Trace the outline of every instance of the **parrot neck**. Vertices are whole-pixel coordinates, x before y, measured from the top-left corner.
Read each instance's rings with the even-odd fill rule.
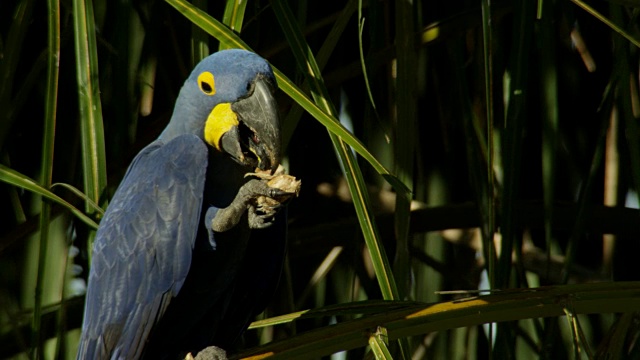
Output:
[[[193,98],[186,89],[187,88],[183,86],[174,107],[174,111],[170,120],[163,132],[160,134],[159,139],[167,142],[178,136],[186,134],[193,134],[204,140],[204,124],[209,114],[204,106],[199,106],[189,100]]]

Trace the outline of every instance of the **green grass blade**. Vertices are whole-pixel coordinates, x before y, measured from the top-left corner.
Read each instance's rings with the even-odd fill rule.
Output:
[[[556,155],[557,153],[559,113],[558,94],[558,76],[556,66],[556,33],[553,26],[554,3],[548,0],[542,9],[542,16],[540,31],[541,44],[540,59],[540,65],[542,76],[541,96],[543,101],[542,126],[542,171],[543,199],[545,211],[545,238],[547,254],[550,258],[553,225],[552,223],[555,192]]]
[[[358,219],[372,262],[377,281],[384,299],[389,300],[402,299],[392,271],[374,220],[369,198],[363,176],[351,148],[337,136],[330,132],[330,137],[337,153],[351,194]],[[290,45],[300,69],[305,69],[304,74],[310,86],[311,92],[316,103],[325,112],[335,116],[336,112],[323,81],[322,75],[309,47],[304,38],[300,29],[297,24],[291,11],[286,3],[280,0],[271,0],[277,18]],[[401,358],[409,358],[408,345],[404,340],[399,342]],[[403,197],[406,193],[401,193],[397,198]],[[408,215],[407,217],[407,230],[408,228]]]
[[[0,181],[22,188],[44,197],[61,205],[66,208],[80,220],[93,229],[97,229],[98,227],[97,223],[78,209],[66,201],[50,191],[44,188],[36,182],[28,177],[12,169],[0,164]]]
[[[292,313],[269,318],[252,322],[248,328],[249,329],[255,329],[270,326],[289,323],[296,320],[296,319],[301,318],[304,314],[309,312],[309,310],[303,310],[296,312]]]
[[[489,281],[491,285],[495,284],[495,272],[494,241],[493,241],[495,229],[495,203],[492,196],[495,187],[494,168],[494,149],[493,134],[494,130],[493,105],[493,78],[492,45],[491,8],[489,0],[483,0],[481,4],[483,45],[484,75],[485,79],[484,83],[486,116],[486,142],[487,146],[486,157],[486,173],[487,177],[485,185],[486,191],[489,196],[486,202],[487,230],[483,237],[483,247],[485,247],[485,256],[487,260],[487,269],[489,276]]]
[[[316,56],[316,61],[320,70],[324,68],[335,48],[349,22],[356,8],[358,0],[349,0],[343,9],[339,17],[330,31]],[[284,146],[288,145],[292,136],[303,113],[304,109],[296,102],[286,117],[282,133],[282,137]],[[307,89],[308,85],[306,79],[300,88]]]
[[[48,10],[48,30],[47,83],[45,99],[45,107],[43,140],[40,170],[43,188],[50,188],[52,182],[57,103],[58,93],[60,42],[60,17],[59,4],[57,0],[49,0],[47,4]],[[40,335],[41,329],[42,304],[45,263],[47,256],[47,247],[49,240],[49,224],[51,220],[51,203],[44,201],[41,208],[39,224],[40,239],[38,256],[33,318],[32,323],[32,344],[36,346],[37,358],[44,358],[43,345]]]
[[[288,323],[299,319],[320,318],[324,318],[348,315],[371,315],[406,308],[407,306],[424,304],[420,302],[402,301],[374,300],[355,301],[354,302],[333,304],[318,308],[299,311],[292,313],[255,321],[249,326],[249,329]]]
[[[399,192],[405,192],[409,190],[377,160],[364,146],[356,137],[352,134],[333,116],[324,111],[312,101],[283,73],[274,67],[274,72],[276,76],[279,88],[288,95],[331,132],[339,137],[350,146],[368,162],[373,166],[375,170]],[[196,24],[212,36],[219,40],[220,42],[224,42],[233,47],[251,50],[249,46],[223,24],[202,11],[194,7],[189,3],[183,0],[165,0],[188,19]]]
[[[208,34],[204,31],[198,26],[193,23],[191,27],[192,35],[191,33],[192,57],[192,68],[203,59],[210,54],[208,43],[209,39]],[[198,8],[205,12],[207,11],[207,0],[194,0],[192,5]]]
[[[366,243],[372,258],[375,272],[384,298],[390,300],[399,298],[398,290],[374,222],[364,181],[359,168],[351,151],[343,141],[331,133],[331,139],[339,156],[353,200]],[[288,40],[298,63],[299,68],[306,69],[305,74],[315,100],[325,113],[336,114],[323,82],[321,74],[308,46],[305,41],[291,11],[284,2],[276,0],[271,2],[275,13]]]
[[[354,13],[358,5],[358,0],[349,0],[345,5],[339,17],[335,22],[334,25],[329,32],[325,41],[322,45],[316,56],[316,61],[321,71],[324,68],[330,56],[336,47],[337,42],[340,40]]]
[[[417,119],[417,82],[415,74],[418,65],[415,33],[414,18],[415,9],[411,2],[399,1],[395,5],[396,20],[395,18],[396,30],[395,42],[396,46],[396,77],[395,81],[396,103],[396,120],[394,148],[394,170],[400,181],[404,183],[407,188],[413,191],[414,170],[416,143]],[[408,193],[396,196],[395,213],[395,231],[397,246],[394,264],[395,273],[399,281],[399,292],[402,297],[406,296],[411,279],[410,269],[411,261],[409,254],[409,227],[411,198]]]
[[[86,195],[96,203],[101,204],[101,199],[107,183],[102,109],[99,90],[96,37],[92,2],[83,0],[73,0],[74,33],[77,82],[78,86],[82,147],[83,175]],[[93,211],[88,203],[85,208],[89,214]]]
[[[640,41],[636,39],[630,34],[600,13],[589,5],[580,0],[570,0],[575,4],[596,18],[616,32],[622,36],[630,42],[635,46],[640,48]]]
[[[370,103],[374,110],[376,109],[375,101],[374,101],[371,89],[369,82],[368,73],[366,67],[366,63],[364,54],[363,43],[362,35],[363,35],[365,19],[362,15],[362,0],[358,0],[358,41],[360,61],[363,74],[363,77],[365,82],[365,86]]]
[[[221,22],[215,19],[203,11],[195,7],[190,3],[184,0],[166,0],[166,2],[172,6],[189,20],[222,43],[224,43],[231,47],[251,50],[249,46],[232,31]]]
[[[393,358],[390,353],[387,346],[388,338],[386,329],[382,327],[378,327],[375,333],[369,337],[369,345],[374,355],[377,360],[392,360]]]
[[[514,28],[513,32],[518,35],[512,38],[511,62],[509,70],[512,76],[502,148],[504,184],[500,198],[501,204],[501,236],[500,240],[501,248],[492,286],[498,288],[507,288],[511,286],[527,286],[522,282],[527,279],[523,276],[517,276],[512,283],[513,261],[513,252],[519,257],[521,253],[522,241],[519,231],[515,224],[514,212],[520,199],[520,190],[522,182],[522,175],[523,135],[528,118],[528,104],[530,96],[529,75],[535,13],[535,3],[523,1],[515,4],[514,9]],[[492,354],[515,353],[515,336],[512,330],[512,324],[498,324],[495,336],[495,344],[491,350]]]
[[[53,190],[54,187],[61,187],[66,189],[72,192],[73,194],[87,203],[100,217],[104,215],[104,211],[97,203],[93,202],[93,200],[89,198],[82,192],[80,190],[69,184],[63,183],[55,183],[50,185],[50,189]]]
[[[611,327],[609,331],[595,355],[595,358],[600,359],[623,359],[625,354],[627,356],[627,350],[625,345],[626,341],[625,340],[632,331],[631,328],[634,317],[635,319],[635,314],[629,313],[625,313],[618,317],[617,319]]]
[[[521,238],[517,236],[513,215],[515,207],[518,201],[518,195],[521,183],[522,137],[528,114],[527,110],[529,94],[530,53],[533,36],[534,3],[523,2],[517,4],[514,10],[516,18],[514,22],[514,34],[518,34],[513,40],[511,72],[512,76],[508,108],[502,148],[504,171],[504,184],[501,196],[502,217],[501,226],[501,251],[497,266],[495,288],[508,288],[512,266],[512,252],[514,248],[518,251]]]
[[[227,2],[223,16],[222,23],[228,26],[230,30],[235,32],[239,34],[241,30],[244,19],[245,11],[248,1],[244,0],[227,0]],[[220,41],[219,50],[222,50],[230,48],[226,43]]]

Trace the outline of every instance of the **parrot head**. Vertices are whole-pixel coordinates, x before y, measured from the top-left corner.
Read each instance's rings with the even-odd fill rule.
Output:
[[[281,149],[280,138],[280,123],[277,106],[274,97],[276,82],[273,72],[267,61],[254,53],[245,50],[233,49],[215,53],[202,60],[194,69],[180,91],[171,120],[159,138],[168,141],[172,138],[184,134],[195,134],[218,151],[229,154],[235,161],[247,167],[273,171],[278,167]]]

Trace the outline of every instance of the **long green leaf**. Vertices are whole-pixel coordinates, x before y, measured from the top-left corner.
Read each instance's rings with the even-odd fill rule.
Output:
[[[99,204],[107,183],[103,122],[101,101],[99,94],[97,54],[95,27],[93,15],[93,6],[91,1],[79,0],[73,0],[73,9],[76,71],[79,101],[82,147],[83,172],[85,191],[86,195],[95,202]],[[92,213],[91,207],[87,203],[85,211]]]
[[[222,23],[228,26],[230,30],[240,33],[244,19],[245,11],[248,0],[227,0],[227,2],[223,16]],[[220,41],[219,50],[230,48],[228,44]]]
[[[28,177],[20,173],[1,164],[0,165],[0,181],[22,188],[44,197],[61,205],[66,208],[80,220],[93,229],[98,229],[98,224],[78,209],[66,201],[50,191],[44,188],[36,182]]]
[[[524,2],[517,4],[514,11],[517,21],[514,22],[514,31],[519,36],[513,38],[512,59],[511,71],[512,77],[507,115],[502,147],[504,170],[504,184],[500,200],[502,209],[501,234],[501,252],[498,260],[495,283],[491,285],[500,288],[508,288],[511,271],[513,249],[519,250],[520,238],[516,236],[517,229],[515,228],[513,215],[515,207],[518,202],[518,196],[521,183],[522,149],[522,138],[528,114],[527,109],[529,98],[529,63],[534,26],[533,21],[535,8],[533,3]]]
[[[48,10],[48,30],[47,83],[45,99],[45,109],[41,159],[41,180],[43,188],[50,188],[52,181],[55,137],[59,71],[60,39],[60,17],[59,4],[57,0],[49,0],[47,4]],[[40,336],[42,309],[42,301],[45,264],[49,239],[49,225],[51,218],[51,204],[46,201],[42,203],[39,222],[40,242],[39,246],[34,305],[34,312],[32,324],[32,343],[36,346],[37,358],[44,358],[43,345]]]
[[[395,82],[396,104],[396,123],[394,141],[394,170],[399,179],[412,191],[413,186],[417,123],[417,82],[415,74],[417,66],[417,51],[416,47],[414,14],[415,10],[413,3],[408,1],[397,1],[395,5],[396,21],[396,34],[395,38],[396,48],[396,77]],[[411,280],[411,262],[409,252],[409,227],[411,199],[407,193],[396,196],[395,219],[395,234],[397,246],[394,264],[394,269],[399,281],[400,294],[405,295]]]
[[[331,132],[335,134],[350,146],[368,162],[373,166],[376,171],[380,174],[395,188],[397,192],[406,192],[409,190],[375,158],[354,135],[349,132],[335,117],[325,112],[311,100],[285,75],[281,71],[274,67],[274,72],[277,79],[279,88],[288,95]],[[188,19],[200,27],[221,42],[224,42],[235,48],[239,48],[251,50],[249,46],[223,24],[202,11],[194,7],[185,0],[165,0]]]
[[[351,17],[355,11],[358,0],[349,0],[345,5],[339,17],[335,22],[316,56],[316,61],[320,70],[323,70],[348,24]],[[305,110],[296,102],[287,115],[282,132],[282,137],[284,146],[288,145],[300,118]],[[308,85],[306,79],[300,88],[307,89]]]
[[[600,13],[595,9],[581,0],[570,0],[575,4],[596,18],[616,32],[622,36],[630,42],[636,47],[640,48],[640,40],[635,39],[633,36]]]
[[[354,155],[344,142],[334,134],[330,133],[331,139],[338,154],[353,200],[363,234],[372,259],[373,265],[383,297],[388,300],[399,299],[399,295],[391,269],[376,227],[372,214],[365,183]],[[335,116],[336,112],[323,82],[321,74],[309,47],[304,39],[291,11],[285,2],[278,0],[271,1],[275,13],[286,37],[291,45],[292,50],[300,68],[305,69],[304,74],[310,85],[311,91],[316,103],[324,112]]]
[[[192,24],[191,28],[192,30],[191,40],[192,42],[192,66],[194,66],[200,61],[210,54],[208,44],[209,38],[205,31],[195,24]],[[194,0],[192,5],[206,12],[207,8],[207,0]]]
[[[73,186],[69,184],[63,183],[55,183],[50,185],[50,189],[53,190],[54,187],[61,187],[66,189],[72,192],[76,196],[84,201],[101,217],[104,215],[104,211],[98,204],[94,202],[78,189]]]
[[[493,105],[493,78],[491,9],[489,0],[483,0],[481,4],[482,22],[484,73],[485,81],[484,85],[485,91],[486,124],[486,142],[487,146],[486,157],[486,185],[484,191],[489,194],[488,199],[485,204],[487,208],[483,210],[487,219],[485,226],[487,230],[482,239],[485,256],[487,263],[487,269],[489,276],[490,284],[495,284],[495,251],[494,247],[495,217],[495,203],[493,200],[493,196],[495,184],[494,171],[494,149],[493,134],[494,130]]]
[[[364,30],[365,19],[362,15],[362,0],[358,0],[358,45],[359,49],[360,61],[368,97],[371,105],[374,110],[376,109],[375,101],[374,101],[369,80],[368,72],[367,71],[362,38]]]
[[[542,137],[542,178],[545,225],[545,237],[547,256],[551,257],[553,207],[555,199],[556,173],[556,159],[559,127],[558,81],[556,53],[556,40],[557,35],[554,30],[552,15],[555,9],[554,2],[546,1],[542,6],[542,18],[540,30],[541,49],[539,65],[542,76],[541,96],[543,100]]]
[[[416,34],[415,13],[417,4],[411,1],[396,1],[395,6],[396,77],[395,81],[396,103],[396,126],[393,146],[394,150],[394,169],[399,179],[411,192],[414,188],[413,184],[417,125],[417,82],[415,74],[418,62],[418,55],[416,45]],[[411,258],[409,252],[409,235],[411,196],[410,192],[398,193],[396,197],[394,223],[395,229],[396,249],[394,269],[400,283],[398,293],[399,299],[403,299],[409,293],[408,288],[411,282]],[[400,339],[399,344],[401,358],[407,359],[411,358],[407,339]],[[383,343],[377,340],[376,345],[380,346],[380,354],[376,353],[376,357],[382,356],[386,358],[389,353]]]
[[[378,314],[364,317],[311,331],[241,353],[236,358],[249,359],[300,359],[317,358],[341,351],[358,348],[368,345],[368,338],[362,335],[381,325],[386,328],[390,340],[411,336],[443,331],[461,327],[469,327],[492,322],[505,322],[526,319],[563,316],[568,307],[574,315],[583,314],[628,313],[640,311],[640,282],[616,282],[559,286],[503,291],[491,295],[471,297],[454,301],[431,304],[417,305],[413,304],[398,308],[398,302],[393,302],[388,311],[382,311]],[[312,311],[308,311],[303,317],[310,316]]]
[[[387,343],[388,341],[387,329],[380,327],[378,327],[375,333],[370,336],[368,342],[371,349],[374,355],[377,360],[394,360],[388,349]]]

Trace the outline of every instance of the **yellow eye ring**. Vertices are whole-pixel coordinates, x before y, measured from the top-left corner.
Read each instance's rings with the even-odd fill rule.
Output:
[[[205,71],[200,74],[197,79],[199,88],[204,94],[209,95],[213,95],[216,93],[214,76],[211,72]]]

